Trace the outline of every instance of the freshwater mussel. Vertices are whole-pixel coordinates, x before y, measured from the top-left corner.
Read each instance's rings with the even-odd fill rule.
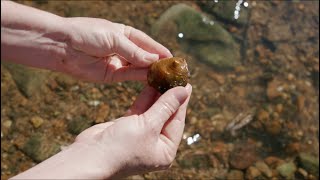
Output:
[[[161,59],[158,61],[153,63],[150,68],[148,74],[148,84],[156,89],[162,94],[167,91],[167,90],[177,86],[186,86],[188,82],[189,78],[189,72],[186,60],[182,58],[178,57],[174,57],[170,58]]]

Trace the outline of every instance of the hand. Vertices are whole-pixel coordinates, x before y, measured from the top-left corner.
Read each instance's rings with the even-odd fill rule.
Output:
[[[134,28],[102,19],[90,18],[65,18],[67,26],[67,36],[68,38],[66,50],[66,57],[61,65],[62,71],[73,75],[81,79],[96,82],[115,82],[127,80],[146,80],[148,68],[147,68],[152,62],[156,61],[160,58],[168,57],[172,57],[171,53],[163,46],[155,41],[144,33]]]
[[[111,177],[119,177],[157,170],[162,170],[168,168],[174,160],[177,150],[181,140],[184,128],[187,105],[191,94],[192,88],[189,83],[185,88],[179,87],[170,90],[161,96],[152,88],[148,87],[144,89],[128,112],[125,117],[120,118],[114,121],[96,125],[82,132],[76,139],[75,144],[89,144],[93,148],[98,148],[102,151],[108,152],[108,149],[112,147],[113,150],[112,157],[118,161],[114,163],[114,173]],[[96,158],[101,160],[100,164],[111,162],[110,159],[110,153],[104,157]],[[93,152],[100,151],[95,149]]]
[[[76,141],[66,149],[25,172],[13,178],[22,179],[42,179],[46,178],[57,179],[96,179],[119,178],[130,175],[168,168],[174,159],[183,134],[187,105],[192,91],[192,87],[189,83],[186,87],[177,87],[169,90],[161,96],[152,87],[146,87],[134,103],[127,113],[126,116],[113,121],[99,124],[87,129],[77,136]]]

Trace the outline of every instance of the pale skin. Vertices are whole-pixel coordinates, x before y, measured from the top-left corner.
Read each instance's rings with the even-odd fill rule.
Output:
[[[131,80],[145,81],[149,65],[160,58],[172,57],[171,52],[144,33],[134,28],[102,19],[86,18],[65,18],[29,7],[6,1],[1,1],[1,59],[25,65],[57,71],[69,74],[77,78],[92,82],[107,83]],[[171,89],[162,95],[147,85],[124,116],[113,121],[99,124],[89,128],[78,135],[74,143],[64,150],[32,168],[12,178],[13,179],[95,179],[121,178],[125,176],[159,170],[167,169],[173,161],[180,143],[185,123],[186,110],[193,87],[189,84],[185,87],[178,87]]]

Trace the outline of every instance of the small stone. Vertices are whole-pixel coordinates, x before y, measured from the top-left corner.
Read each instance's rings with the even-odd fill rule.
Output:
[[[301,112],[302,112],[305,106],[305,97],[301,95],[300,94],[297,98],[297,107],[300,113]]]
[[[184,157],[185,158],[178,159],[178,162],[181,167],[186,168],[190,168],[203,169],[212,167],[212,162],[209,156],[209,155],[202,153],[198,153],[196,154],[189,154]]]
[[[44,121],[41,117],[37,116],[35,116],[31,118],[31,122],[34,127],[36,128],[40,127],[43,123]]]
[[[242,171],[238,170],[231,170],[227,175],[227,180],[243,180],[244,178],[244,173]]]
[[[246,171],[245,178],[249,180],[252,180],[260,176],[261,174],[261,173],[256,167],[252,166],[250,166]]]
[[[300,143],[296,142],[295,142],[288,144],[286,147],[286,152],[289,154],[296,154],[300,152],[301,151],[301,147]]]
[[[297,162],[298,162],[300,166],[308,172],[318,177],[319,175],[319,157],[314,156],[310,154],[304,153],[300,153],[298,157],[297,158]]]
[[[210,74],[210,78],[211,76],[219,85],[223,85],[225,83],[225,79],[224,76],[220,75],[215,73],[216,74]]]
[[[274,156],[270,156],[264,159],[264,160],[266,164],[272,168],[274,168],[281,164],[285,163],[284,162],[283,160],[277,157]]]
[[[95,123],[101,123],[106,122],[107,118],[109,114],[109,106],[106,104],[102,104],[99,109],[96,117]]]
[[[287,75],[287,79],[290,81],[294,80],[295,77],[294,76],[292,73],[290,73]]]
[[[281,82],[277,80],[273,80],[268,83],[267,91],[267,95],[269,99],[270,100],[271,100],[277,97],[281,96],[281,88],[278,87],[281,87]]]
[[[259,161],[255,163],[255,167],[263,174],[269,178],[273,177],[272,176],[272,172],[270,168],[269,168],[267,164],[262,161]]]
[[[277,104],[275,109],[277,113],[279,113],[280,114],[283,110],[283,104]]]
[[[294,174],[296,170],[296,165],[292,162],[287,162],[289,163],[285,163],[280,165],[276,168],[279,173],[282,177],[284,177],[288,179],[292,179],[294,176]]]
[[[22,147],[22,151],[35,161],[38,162],[40,162],[59,152],[60,151],[60,147],[57,143],[53,142],[44,136],[39,134],[36,134],[30,138],[24,143]]]
[[[247,76],[243,75],[239,76],[236,78],[236,81],[242,83],[247,81]]]
[[[70,121],[67,126],[69,132],[73,134],[78,135],[80,133],[84,130],[90,127],[92,122],[90,121],[86,118],[81,116],[82,117],[75,118],[75,119]]]
[[[275,119],[276,120],[268,121],[264,124],[267,132],[272,135],[277,135],[281,132],[282,126],[279,120]]]
[[[12,121],[10,120],[6,120],[3,122],[3,126],[6,128],[10,128],[12,124]]]
[[[269,113],[268,112],[264,110],[260,110],[257,115],[257,119],[260,121],[265,121],[269,119]]]
[[[257,154],[254,148],[254,147],[247,146],[243,146],[241,147],[236,149],[231,153],[229,161],[230,164],[233,168],[242,170],[247,168],[257,161]]]

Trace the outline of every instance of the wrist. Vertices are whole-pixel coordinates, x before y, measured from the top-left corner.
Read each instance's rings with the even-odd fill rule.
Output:
[[[12,178],[15,179],[48,179],[46,178],[55,179],[104,179],[111,178],[117,171],[114,164],[113,154],[109,154],[109,152],[96,151],[94,145],[91,146],[87,144],[74,143],[66,149],[62,151],[32,168]],[[109,155],[108,159],[105,158],[106,155]]]

